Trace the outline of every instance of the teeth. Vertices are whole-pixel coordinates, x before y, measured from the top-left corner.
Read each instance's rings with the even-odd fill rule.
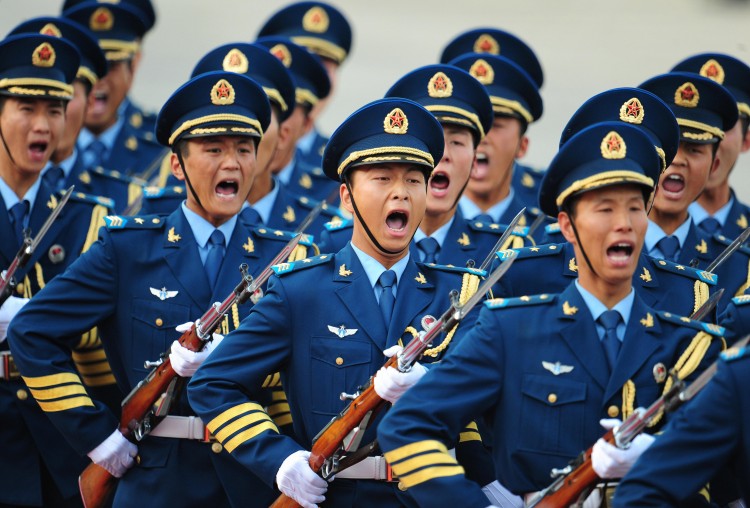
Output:
[[[477,153],[476,157],[478,162],[483,162],[487,160],[487,155],[482,153]]]

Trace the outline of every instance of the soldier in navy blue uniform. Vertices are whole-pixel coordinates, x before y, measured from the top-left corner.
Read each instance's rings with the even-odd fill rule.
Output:
[[[313,178],[318,175],[324,149],[329,137],[321,133],[315,124],[332,98],[338,82],[338,70],[348,56],[352,43],[352,30],[350,24],[341,11],[327,3],[316,1],[305,1],[289,5],[276,12],[260,29],[258,37],[279,36],[287,37],[320,57],[328,75],[331,85],[331,92],[314,106],[311,112],[311,120],[304,135],[297,142],[297,159],[305,165],[299,168],[313,170]],[[324,195],[318,199],[325,199]]]
[[[750,135],[747,130],[750,123],[750,66],[743,62],[729,55],[714,53],[706,53],[690,57],[677,64],[672,70],[698,73],[723,85],[735,98],[739,114],[738,122],[727,131],[717,150],[718,168],[710,174],[705,188],[696,201],[690,204],[689,211],[696,224],[708,233],[713,235],[717,231],[730,238],[735,238],[750,225],[750,206],[739,201],[734,191],[729,184],[729,177],[741,153],[750,150]]]
[[[147,181],[158,172],[160,162],[166,151],[153,137],[153,131],[143,131],[143,117],[136,115],[140,120],[133,121],[133,114],[129,119],[121,107],[132,85],[141,40],[146,30],[146,24],[150,18],[143,15],[143,11],[123,2],[115,4],[86,1],[70,7],[63,12],[63,16],[83,24],[94,33],[110,65],[107,75],[94,86],[86,116],[85,125],[76,144],[82,152],[84,165],[88,170],[99,166],[125,174],[138,176]]]
[[[730,345],[742,338],[744,334],[750,333],[750,290],[744,294],[733,298],[720,317],[720,323],[727,331],[727,340]]]
[[[276,267],[267,293],[240,327],[219,346],[192,379],[188,389],[191,404],[235,459],[307,508],[326,501],[322,506],[400,506],[409,501],[392,480],[377,449],[361,463],[339,473],[329,485],[312,471],[307,461],[313,437],[347,404],[338,397],[341,392],[352,393],[375,373],[375,392],[392,403],[423,374],[424,368],[416,365],[408,375],[381,368],[392,347],[411,338],[406,327],[421,329],[423,320],[439,315],[447,305],[445,294],[478,274],[474,269],[417,263],[408,248],[425,210],[427,178],[444,150],[443,129],[431,113],[410,100],[393,98],[374,101],[352,114],[333,134],[324,154],[323,167],[329,177],[341,181],[341,202],[356,216],[352,242],[339,252]],[[297,441],[279,434],[257,400],[266,370],[279,370],[290,401]],[[446,342],[435,346],[423,362],[442,358]],[[366,428],[362,443],[372,442],[379,417]],[[468,322],[459,325],[453,341],[458,341],[473,319],[472,313]]]
[[[154,361],[171,346],[170,361],[180,376],[189,376],[209,352],[192,353],[179,346],[175,327],[200,317],[214,301],[223,300],[238,283],[240,263],[248,263],[251,274],[258,274],[291,237],[263,227],[248,229],[237,217],[252,182],[256,144],[270,120],[270,109],[263,88],[245,76],[224,72],[201,74],[178,89],[166,103],[159,116],[157,135],[160,142],[173,148],[172,168],[188,184],[187,201],[169,216],[110,216],[97,242],[64,273],[47,286],[16,316],[9,331],[9,340],[19,368],[38,403],[80,454],[85,454],[120,479],[114,499],[114,506],[141,506],[145,495],[154,504],[176,503],[181,506],[267,506],[274,493],[230,458],[219,443],[212,442],[187,404],[185,391],[174,402],[169,415],[136,447],[117,432],[117,417],[88,397],[69,360],[70,337],[94,325],[98,326],[119,385],[127,392],[148,374],[143,361]],[[222,334],[237,327],[250,308],[246,305],[233,308],[218,330]]]
[[[3,459],[0,463],[0,505],[57,506],[79,506],[76,479],[86,462],[68,445],[29,395],[28,388],[21,379],[5,339],[8,323],[16,312],[92,244],[111,203],[76,191],[51,227],[24,268],[16,271],[14,292],[0,308],[0,417],[0,447],[3,451]],[[66,103],[74,97],[74,80],[81,72],[79,55],[74,46],[66,40],[36,33],[16,35],[0,42],[0,135],[2,139],[0,156],[0,270],[10,267],[26,233],[35,237],[62,195],[40,178],[40,173],[64,137]],[[112,389],[113,377],[96,334],[87,332],[74,339],[76,361],[85,385],[100,397]]]
[[[482,53],[492,55],[498,55],[511,61],[523,70],[532,81],[534,90],[537,94],[544,81],[544,76],[540,61],[530,46],[514,35],[506,31],[494,28],[478,28],[461,33],[446,45],[440,57],[440,63],[453,63],[457,59],[471,53]],[[531,122],[525,120],[517,124],[509,120],[502,125],[508,133],[509,139],[501,145],[507,146],[503,152],[503,170],[512,163],[512,180],[511,185],[520,201],[530,209],[538,207],[537,198],[540,180],[545,172],[517,162],[528,152],[529,139],[525,132]],[[506,111],[510,118],[520,118],[518,107]],[[526,86],[527,81],[524,77],[521,84],[516,82],[512,87]],[[488,159],[500,157],[500,154],[488,154]],[[496,112],[496,119],[503,117]],[[527,89],[526,94],[534,93]],[[512,153],[504,154],[509,149]]]
[[[486,498],[464,478],[464,471],[447,452],[456,431],[470,419],[484,414],[493,431],[495,466],[499,482],[518,497],[513,506],[524,506],[520,497],[548,486],[552,468],[561,468],[594,442],[592,466],[601,478],[620,478],[654,438],[642,434],[624,451],[596,439],[619,418],[627,418],[637,406],[647,406],[669,388],[666,371],[674,366],[682,378],[694,378],[722,348],[721,328],[652,309],[632,290],[632,279],[647,226],[646,205],[662,167],[651,140],[640,129],[618,122],[605,122],[584,129],[563,146],[549,167],[539,193],[542,210],[552,216],[556,211],[566,237],[574,246],[580,260],[578,278],[561,293],[488,300],[471,332],[388,412],[379,428],[378,439],[393,470],[421,506],[486,506]],[[648,431],[655,432],[664,420],[662,415]]]
[[[746,389],[750,381],[750,347],[732,348],[722,354],[716,375],[696,397],[680,410],[651,447],[645,452],[620,484],[614,499],[614,507],[655,507],[678,506],[690,495],[697,492],[723,467],[728,467],[741,489],[744,503],[750,502],[750,426],[746,423],[750,417],[750,392]]]
[[[696,199],[705,186],[710,174],[717,169],[720,162],[716,155],[720,141],[725,138],[725,132],[736,126],[738,115],[737,102],[725,88],[712,80],[693,73],[672,72],[651,78],[639,86],[661,98],[673,111],[680,126],[680,142],[675,158],[662,174],[649,216],[649,225],[645,242],[645,249],[649,255],[704,269],[717,257],[732,240],[717,234],[711,236],[697,227],[687,208]],[[718,309],[725,307],[731,297],[744,292],[750,280],[750,257],[740,249],[715,271],[719,278],[719,285],[726,290]]]

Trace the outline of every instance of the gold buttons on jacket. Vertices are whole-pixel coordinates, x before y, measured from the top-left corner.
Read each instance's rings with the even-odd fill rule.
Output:
[[[155,322],[156,326],[161,327],[163,324],[163,320],[160,318],[156,318]]]
[[[219,454],[223,449],[222,445],[220,443],[216,442],[214,443],[212,443],[211,448],[212,452]]]
[[[23,295],[24,293],[24,284],[22,283],[18,283],[16,286],[16,290],[19,295]]]
[[[22,400],[26,400],[28,397],[28,392],[24,389],[18,389],[16,393],[18,399],[24,401]]]
[[[616,405],[612,405],[607,409],[607,413],[609,417],[614,418],[618,417],[619,413],[619,409]]]
[[[344,361],[345,360],[341,357],[337,357],[335,361],[338,366],[343,365]]]
[[[547,398],[547,399],[550,404],[554,404],[558,399],[556,394],[554,393],[550,393]]]

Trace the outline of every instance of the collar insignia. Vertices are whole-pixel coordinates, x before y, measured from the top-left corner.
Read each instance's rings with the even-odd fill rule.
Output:
[[[467,234],[466,233],[462,233],[460,237],[457,241],[460,245],[464,246],[468,246],[471,242]]]
[[[422,273],[420,272],[415,278],[414,280],[421,284],[425,284],[427,283],[426,279]]]
[[[47,202],[47,206],[49,209],[53,209],[57,206],[58,202],[57,198],[56,198],[53,193],[50,197],[49,201]]]
[[[654,321],[653,316],[649,313],[647,313],[645,317],[640,320],[640,323],[646,328],[650,328],[654,326]]]
[[[570,271],[575,272],[579,271],[578,270],[578,266],[577,266],[575,257],[574,257],[569,260],[569,262],[568,267]]]
[[[558,361],[554,363],[545,361],[542,361],[542,365],[544,369],[550,371],[553,375],[557,376],[561,374],[566,374],[574,370],[574,366],[563,365]]]
[[[168,232],[168,241],[171,243],[177,243],[180,239],[181,241],[181,237],[180,235],[175,233],[175,230],[173,226]]]
[[[300,177],[298,184],[303,188],[308,189],[312,188],[312,180],[309,174],[305,174]]]
[[[705,240],[701,240],[700,244],[696,245],[696,247],[695,247],[697,251],[703,254],[706,254],[708,249],[707,245]]]
[[[359,329],[347,329],[343,324],[337,327],[330,325],[327,326],[328,330],[332,333],[336,335],[340,338],[343,338],[355,334]]]
[[[739,218],[737,219],[736,223],[739,227],[744,229],[748,227],[748,223],[747,219],[744,214],[741,214]]]
[[[160,289],[149,288],[152,295],[156,296],[158,298],[162,301],[174,297],[178,294],[177,290],[172,291],[168,291],[165,286]]]
[[[243,243],[243,248],[246,252],[251,253],[255,252],[254,251],[254,243],[251,238],[248,237],[247,241],[244,245]]]
[[[294,210],[291,206],[287,206],[285,213],[281,217],[286,221],[290,223],[295,221],[296,217]]]
[[[577,313],[578,309],[577,307],[573,306],[571,306],[567,300],[563,304],[563,311],[565,315],[570,316],[571,316]]]
[[[353,272],[352,271],[347,269],[345,265],[346,264],[342,264],[339,269],[339,276],[346,277],[350,276]]]
[[[644,282],[648,282],[652,281],[652,278],[650,273],[648,269],[644,266],[643,269],[643,273],[639,276]]]

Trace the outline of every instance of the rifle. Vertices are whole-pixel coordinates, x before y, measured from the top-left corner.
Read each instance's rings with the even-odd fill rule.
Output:
[[[706,269],[706,272],[712,273],[732,254],[750,237],[750,227],[748,227],[728,246],[712,261]]]
[[[387,404],[375,392],[371,377],[365,386],[360,386],[355,394],[341,393],[340,399],[352,401],[322,429],[314,439],[309,462],[311,469],[326,479],[330,478],[339,471],[354,464],[355,460],[347,460],[346,454],[358,446],[367,425],[374,415]],[[485,294],[508,270],[517,256],[517,252],[510,250],[503,263],[491,273],[471,298],[462,305],[458,302],[458,294],[454,289],[450,295],[451,305],[438,320],[428,325],[427,329],[418,332],[399,354],[389,358],[384,367],[393,367],[402,372],[408,372],[423,353],[441,333],[450,331],[454,327],[483,299]],[[281,494],[270,508],[287,508],[299,506],[291,497]],[[357,454],[361,461],[367,454]],[[513,228],[508,228],[506,232],[512,232]]]
[[[619,426],[609,431],[601,438],[617,448],[626,449],[635,437],[639,434],[662,412],[672,412],[691,399],[708,383],[715,373],[718,365],[717,360],[687,387],[674,370],[670,374],[673,383],[671,388],[647,408],[639,408]],[[600,480],[593,468],[591,460],[592,446],[582,453],[564,468],[551,470],[551,476],[557,479],[546,488],[536,493],[527,504],[525,508],[549,508],[566,507],[576,502],[584,491]],[[695,311],[691,317],[709,314],[720,298],[721,290]],[[750,334],[735,345],[739,348],[747,344],[750,339]]]
[[[174,396],[176,381],[180,378],[171,366],[169,355],[170,351],[165,351],[156,362],[146,361],[144,367],[154,367],[146,378],[138,383],[123,401],[119,427],[120,432],[130,440],[140,441],[150,433],[167,414]],[[286,259],[303,238],[302,232],[322,210],[325,202],[321,202],[310,213],[298,228],[294,236],[259,275],[255,280],[248,272],[248,266],[244,262],[240,267],[243,279],[223,302],[216,302],[179,339],[180,345],[192,351],[201,351],[208,341],[212,340],[213,333],[234,304],[243,304],[258,291],[273,273],[272,267]],[[79,488],[85,508],[100,508],[105,506],[113,494],[118,480],[100,465],[90,463],[79,477]]]
[[[70,186],[63,194],[60,200],[48,217],[33,240],[26,234],[18,252],[6,271],[0,274],[0,306],[4,303],[11,294],[16,283],[13,278],[18,269],[23,268],[31,258],[34,252],[49,229],[61,212],[73,191],[74,186]]]

